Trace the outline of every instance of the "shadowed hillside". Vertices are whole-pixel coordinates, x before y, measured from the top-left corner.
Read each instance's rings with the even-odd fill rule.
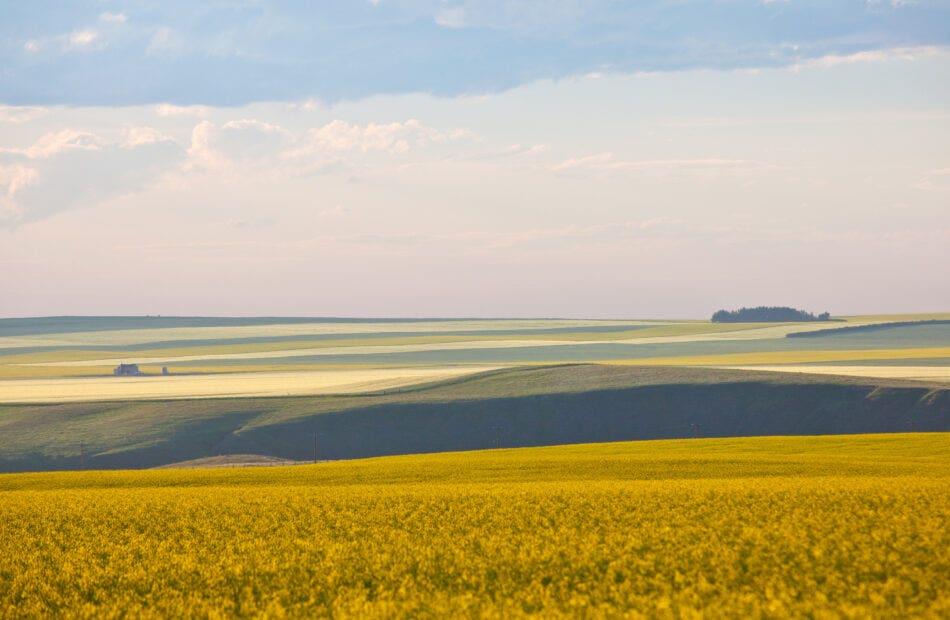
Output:
[[[418,389],[363,396],[194,400],[9,406],[0,407],[0,469],[8,471],[91,468],[139,468],[222,455],[254,454],[293,460],[313,459],[315,440],[318,459],[347,459],[378,455],[662,438],[873,433],[950,430],[950,391],[907,382],[705,369],[579,365],[504,370]]]

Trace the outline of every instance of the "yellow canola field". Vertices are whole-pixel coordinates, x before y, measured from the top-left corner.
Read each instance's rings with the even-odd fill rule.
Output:
[[[950,612],[950,487],[945,434],[882,437],[719,440],[636,443],[406,457],[292,467],[203,471],[105,472],[0,475],[0,617],[517,617],[538,614],[544,617],[947,617]]]
[[[160,399],[248,397],[329,394],[355,394],[393,389],[451,379],[497,368],[492,366],[475,366],[453,367],[446,366],[339,370],[281,371],[250,372],[222,374],[121,377],[108,376],[26,379],[10,379],[0,381],[0,403],[38,403]]]

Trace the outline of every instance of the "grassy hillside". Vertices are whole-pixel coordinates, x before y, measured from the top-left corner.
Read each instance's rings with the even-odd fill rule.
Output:
[[[391,454],[620,440],[712,436],[852,433],[950,430],[950,391],[904,381],[851,379],[707,369],[582,365],[500,370],[432,386],[373,395],[279,398],[218,399],[8,406],[0,407],[0,470],[152,467],[173,462],[227,454],[257,454],[295,460],[312,460],[315,435],[319,459],[339,459]]]
[[[0,614],[30,617],[103,617],[114,615],[173,617],[239,616],[342,617],[554,617],[643,615],[654,617],[945,617],[950,609],[950,437],[946,433],[884,436],[732,439],[624,443],[399,457],[298,466],[233,469],[0,475]]]

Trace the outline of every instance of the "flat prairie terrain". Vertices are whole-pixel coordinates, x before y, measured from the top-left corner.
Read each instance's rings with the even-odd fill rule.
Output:
[[[285,467],[0,475],[0,615],[26,617],[195,616],[390,617],[575,617],[579,615],[667,617],[947,617],[950,609],[950,437],[947,433],[840,437],[716,439],[622,443],[397,457]]]

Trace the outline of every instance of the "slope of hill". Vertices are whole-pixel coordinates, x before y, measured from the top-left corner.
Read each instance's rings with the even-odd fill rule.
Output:
[[[317,459],[343,459],[392,454],[643,439],[761,435],[799,435],[950,430],[950,390],[913,382],[707,369],[577,365],[506,369],[428,387],[368,395],[20,405],[0,406],[0,471],[93,468],[140,468],[227,454],[255,454],[291,460],[304,460]]]

